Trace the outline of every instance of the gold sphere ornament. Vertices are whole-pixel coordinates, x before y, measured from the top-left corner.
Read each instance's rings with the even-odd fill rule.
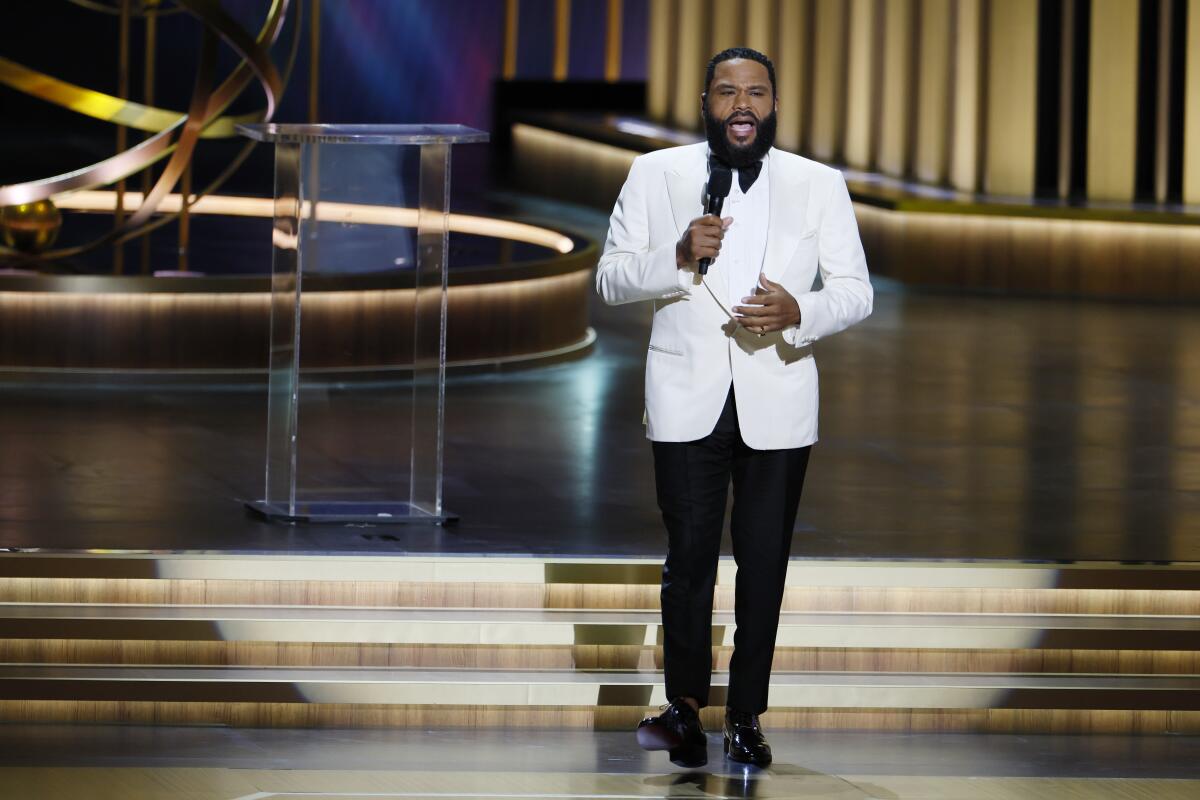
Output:
[[[25,253],[35,254],[47,249],[55,240],[62,225],[62,216],[60,211],[48,198],[36,201],[0,207],[0,234],[6,247]]]

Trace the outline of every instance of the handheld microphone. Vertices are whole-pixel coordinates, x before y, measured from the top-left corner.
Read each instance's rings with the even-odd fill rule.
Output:
[[[707,196],[706,209],[706,214],[719,216],[723,207],[724,200],[728,195],[731,189],[733,172],[731,168],[719,163],[714,159],[710,167],[709,179],[706,191]],[[706,257],[699,260],[698,265],[698,273],[705,276],[713,259]]]

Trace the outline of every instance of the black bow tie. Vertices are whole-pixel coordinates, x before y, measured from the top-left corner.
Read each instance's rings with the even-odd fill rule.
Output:
[[[751,165],[741,168],[737,168],[738,179],[740,188],[743,193],[747,193],[760,174],[762,166],[762,161],[758,160]],[[715,163],[727,166],[723,160],[713,155],[710,163]]]

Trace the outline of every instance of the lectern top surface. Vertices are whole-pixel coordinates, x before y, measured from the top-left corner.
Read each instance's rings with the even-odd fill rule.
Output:
[[[260,123],[256,124],[240,124],[235,127],[242,134],[254,140],[268,142],[294,142],[364,144],[393,144],[398,145],[454,143],[477,143],[489,141],[488,132],[456,124],[439,125],[331,124],[292,124]]]

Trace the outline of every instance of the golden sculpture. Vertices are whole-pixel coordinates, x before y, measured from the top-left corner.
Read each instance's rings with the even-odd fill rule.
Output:
[[[107,243],[118,244],[144,234],[179,217],[186,218],[188,208],[204,195],[216,190],[243,161],[254,144],[249,142],[217,178],[195,193],[185,184],[186,200],[179,212],[152,219],[159,205],[184,176],[199,138],[234,136],[234,123],[265,121],[272,118],[297,54],[300,26],[297,12],[291,49],[282,75],[270,58],[270,48],[280,34],[291,0],[269,0],[265,21],[256,35],[245,30],[214,0],[173,0],[174,8],[160,8],[159,0],[120,0],[116,7],[92,0],[76,0],[76,4],[95,10],[122,14],[123,22],[134,16],[150,21],[160,14],[184,12],[202,24],[204,34],[194,91],[186,113],[157,108],[63,82],[0,57],[0,84],[80,113],[148,132],[149,138],[104,160],[79,170],[38,180],[0,186],[0,207],[22,208],[46,201],[58,194],[113,184],[118,185],[114,228],[101,237],[80,245],[40,251],[9,243],[7,222],[0,255],[37,255],[44,260],[73,256]],[[164,159],[168,161],[131,214],[124,214],[124,180]],[[224,116],[227,108],[255,79],[265,92],[266,108],[236,117]],[[216,50],[219,40],[232,48],[242,61],[218,84]],[[37,239],[46,249],[55,236]],[[36,240],[20,240],[32,247]]]
[[[52,245],[58,234],[62,221],[61,212],[48,198],[32,202],[0,207],[0,237],[6,247],[27,254],[39,254]]]

